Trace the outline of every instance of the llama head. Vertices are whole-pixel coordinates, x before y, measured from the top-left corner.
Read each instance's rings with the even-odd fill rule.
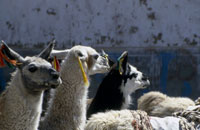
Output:
[[[84,46],[83,46],[77,45],[79,46],[75,46],[70,49],[63,50],[57,51],[58,50],[53,50],[51,54],[52,56],[56,56],[57,58],[61,60],[66,58],[67,57],[74,60],[78,62],[77,58],[78,59],[79,58],[81,62],[85,72],[89,75],[92,75],[98,73],[104,73],[108,72],[109,68],[110,68],[108,62],[107,58],[106,58],[102,56],[94,49],[90,47]]]
[[[150,83],[148,79],[142,72],[138,71],[135,67],[128,63],[128,52],[124,52],[120,57],[118,60],[118,64],[117,68],[119,69],[119,73],[122,77],[122,82],[121,91],[126,94],[128,95],[134,92],[138,89],[146,88],[146,87],[151,84]]]
[[[31,56],[28,56],[24,58],[19,54],[10,48],[4,43],[6,42],[2,42],[2,45],[4,49],[4,54],[10,59],[16,61],[16,66],[18,69],[18,73],[19,71],[22,81],[22,82],[27,90],[31,92],[37,92],[50,88],[56,88],[61,82],[61,80],[58,72],[54,69],[50,63],[45,60],[46,59],[49,57],[50,53],[54,46],[53,42],[49,44],[48,47],[43,50],[39,55],[30,57]]]

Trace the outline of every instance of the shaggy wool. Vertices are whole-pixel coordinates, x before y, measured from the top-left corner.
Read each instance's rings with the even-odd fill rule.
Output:
[[[103,113],[99,113],[92,115],[89,119],[85,128],[85,130],[153,130],[153,129],[150,123],[149,117],[146,113],[146,112],[138,110],[137,111],[129,110],[122,110],[120,111],[110,111]]]
[[[183,130],[193,129],[197,128],[200,123],[200,108],[199,101],[200,103],[200,98],[198,98],[195,102],[196,106],[191,106],[189,107],[185,110],[173,113],[173,116],[178,117],[182,120],[180,120],[180,125]]]

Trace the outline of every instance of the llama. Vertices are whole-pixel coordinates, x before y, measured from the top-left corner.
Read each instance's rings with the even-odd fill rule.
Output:
[[[138,111],[123,109],[125,110],[113,110],[105,112],[106,113],[101,112],[91,115],[91,116],[87,122],[85,129],[86,130],[141,130],[139,129],[144,130],[195,130],[195,126],[191,123],[190,123],[185,119],[180,118],[171,116],[163,117],[165,118],[158,117],[148,116],[146,112],[140,110],[136,110]],[[196,127],[197,128],[199,128],[198,123]],[[196,117],[199,118],[197,113]]]
[[[172,116],[172,113],[179,111],[184,110],[190,106],[194,106],[196,104],[192,100],[188,98],[178,97],[170,97],[166,95],[159,92],[150,92],[145,94],[138,99],[138,108],[139,110],[143,110],[147,112],[149,116],[155,116],[159,117]]]
[[[199,130],[200,128],[200,119],[199,115],[200,111],[200,105],[198,105],[198,98],[195,103],[196,106],[189,106],[187,109],[183,110],[173,113],[173,116],[168,116],[163,118],[157,117],[150,117],[150,120],[152,125],[154,129],[178,130]]]
[[[6,88],[6,89],[0,96],[0,130],[37,130],[39,123],[40,115],[42,108],[43,91],[50,88],[56,88],[61,82],[58,72],[53,68],[51,64],[43,59],[47,59],[53,47],[53,43],[49,44],[49,46],[37,56],[29,57],[28,56],[24,58],[10,48],[2,41],[2,46],[1,55],[5,56],[8,61],[17,61],[12,63],[17,66],[16,72],[12,73],[12,77],[10,82]]]
[[[75,46],[68,50],[64,50],[66,53],[66,57],[64,61],[62,62],[61,66],[61,70],[60,72],[63,83],[59,86],[55,92],[54,98],[52,102],[52,104],[48,111],[48,113],[45,118],[41,122],[39,129],[42,130],[83,130],[85,125],[86,119],[86,104],[87,94],[89,83],[87,85],[87,80],[84,79],[86,79],[91,75],[98,73],[104,73],[108,71],[109,67],[107,59],[99,55],[93,48],[84,46]],[[51,54],[54,55],[59,55],[59,53],[55,54]]]
[[[88,121],[86,126],[85,129],[86,130],[141,130],[153,130],[148,116],[145,111],[136,111],[124,109],[124,110],[117,111],[119,110],[113,110],[105,112],[106,113],[101,112],[92,115]]]
[[[193,127],[197,129],[195,130],[199,130],[200,128],[200,115],[199,117],[200,113],[200,97],[196,100],[195,101],[195,106],[190,106],[185,110],[184,110],[177,112],[173,113],[173,116],[178,117],[182,119],[183,119],[187,120],[187,124],[191,124],[189,125]],[[185,122],[182,123],[181,121],[181,125],[185,127],[186,127],[185,124]]]
[[[97,93],[89,107],[87,113],[87,118],[88,118],[93,114],[97,113],[98,112],[104,112],[107,110],[116,110],[127,109],[131,103],[131,97],[130,95],[138,89],[144,88],[150,84],[148,78],[135,68],[135,67],[128,63],[128,54],[129,53],[125,52],[119,57],[118,61],[122,61],[121,65],[123,65],[121,67],[114,65],[114,66],[103,80],[100,85],[97,91]],[[119,68],[122,68],[123,72],[124,73],[120,74]]]
[[[154,129],[178,130],[199,130],[200,128],[200,115],[199,117],[200,111],[200,105],[198,104],[200,100],[200,98],[195,101],[195,106],[189,106],[187,109],[183,110],[173,113],[173,116],[168,116],[163,118],[157,117],[150,117],[150,120],[152,125]]]

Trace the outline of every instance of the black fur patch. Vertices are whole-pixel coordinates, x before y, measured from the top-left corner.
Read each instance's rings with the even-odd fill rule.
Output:
[[[88,109],[87,114],[87,118],[88,118],[93,114],[94,114],[98,112],[103,112],[107,110],[112,110],[110,109],[116,110],[120,109],[124,100],[123,97],[123,95],[120,90],[120,87],[122,83],[122,79],[123,81],[122,75],[120,75],[118,70],[114,69],[113,68],[103,80],[100,85],[97,91],[96,95],[93,100],[89,108]]]
[[[126,71],[124,75],[123,74],[124,86],[126,84],[128,79],[130,79],[130,81],[133,77],[136,78],[138,74],[136,73],[129,74],[131,73],[131,68],[129,64],[128,63],[126,69],[127,73]]]
[[[88,118],[93,114],[97,113],[98,112],[104,112],[107,110],[117,110],[121,109],[122,106],[125,101],[123,94],[120,89],[123,83],[126,84],[127,80],[128,79],[132,79],[133,77],[137,77],[137,74],[134,73],[130,75],[131,69],[128,63],[125,65],[124,63],[123,69],[125,70],[122,75],[119,72],[116,68],[111,70],[108,74],[103,80],[100,85],[97,91],[96,95],[93,100],[87,112],[87,118]]]

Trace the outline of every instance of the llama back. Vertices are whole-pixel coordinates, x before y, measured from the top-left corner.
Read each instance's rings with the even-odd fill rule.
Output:
[[[145,94],[141,97],[138,100],[138,109],[146,111],[149,115],[154,116],[163,117],[167,116],[171,116],[172,114],[172,113],[183,110],[187,109],[187,107],[196,105],[195,104],[194,101],[190,100],[192,99],[181,97],[170,97],[166,95],[159,92],[150,92],[146,94]]]

